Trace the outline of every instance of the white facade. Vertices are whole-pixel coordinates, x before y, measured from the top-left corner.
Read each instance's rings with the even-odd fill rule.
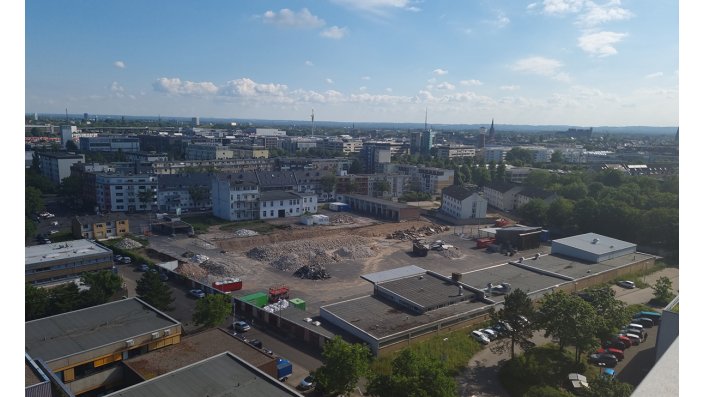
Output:
[[[506,153],[512,148],[506,147],[492,147],[486,146],[488,147],[483,148],[483,155],[484,161],[488,163],[491,161],[498,163],[505,161]]]
[[[515,195],[521,190],[521,186],[517,186],[509,188],[496,188],[488,186],[483,186],[483,194],[489,205],[504,211],[510,211],[514,209]]]
[[[157,176],[145,174],[131,175],[122,175],[96,174],[96,203],[100,210],[106,212],[150,211],[157,202]],[[150,200],[145,193],[141,192],[152,192]]]
[[[276,129],[262,128],[256,128],[255,132],[255,136],[273,136],[282,137],[286,136],[286,131]]]
[[[78,132],[77,127],[75,126],[65,125],[60,127],[61,143],[62,147],[66,147],[67,142],[73,140],[73,135]]]
[[[259,209],[259,189],[257,185],[252,183],[237,183],[237,181],[231,184],[231,180],[227,178],[214,178],[212,182],[212,189],[211,193],[213,209],[213,215],[220,218],[232,221],[243,220],[251,220],[258,219]]]
[[[437,154],[438,158],[445,159],[475,157],[476,151],[475,146],[463,145],[442,145],[437,147],[438,151]]]
[[[56,184],[60,184],[62,180],[70,176],[71,172],[71,165],[78,163],[85,163],[85,156],[65,153],[39,153],[40,167],[41,173]]]
[[[442,212],[457,219],[464,219],[485,218],[486,214],[488,201],[477,193],[476,192],[462,200],[458,200],[458,199],[445,194],[442,196],[441,211]]]
[[[317,213],[317,196],[313,193],[302,193],[298,194],[290,192],[274,191],[262,192],[260,196],[259,207],[259,219],[269,219],[298,216],[308,213]]]
[[[221,145],[209,145],[193,144],[186,147],[186,158],[189,160],[211,160],[228,159],[233,158],[234,154],[233,150]]]

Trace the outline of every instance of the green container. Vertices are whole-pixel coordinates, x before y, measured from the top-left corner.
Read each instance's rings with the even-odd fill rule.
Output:
[[[306,310],[306,302],[303,300],[299,298],[294,298],[289,300],[289,302],[295,307],[301,310]]]
[[[268,295],[263,292],[259,292],[251,294],[238,298],[241,300],[252,304],[260,308],[264,306],[268,303]]]

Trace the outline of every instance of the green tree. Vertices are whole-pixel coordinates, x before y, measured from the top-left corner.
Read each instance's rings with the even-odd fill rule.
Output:
[[[50,305],[49,314],[52,315],[64,313],[70,311],[76,310],[81,308],[82,300],[78,286],[72,282],[52,288],[50,291]]]
[[[518,214],[530,224],[540,226],[546,224],[548,205],[546,202],[540,199],[531,199],[530,201],[522,206],[517,210]]]
[[[604,340],[615,334],[620,329],[622,325],[627,324],[631,318],[631,313],[627,308],[627,304],[616,298],[614,290],[606,287],[600,288],[593,288],[586,290],[590,297],[589,303],[595,310],[600,315],[601,319],[596,334],[599,339]]]
[[[504,321],[510,325],[512,329],[507,338],[503,338],[500,342],[491,347],[492,352],[496,354],[501,354],[509,348],[512,360],[515,356],[515,345],[526,346],[523,342],[533,337],[533,331],[530,324],[524,322],[519,316],[523,316],[530,321],[534,318],[534,311],[532,303],[526,292],[520,289],[516,289],[506,296],[503,307],[497,312],[492,311],[491,315],[493,322]]]
[[[37,189],[33,187],[25,187],[25,215],[29,215],[33,213],[36,213],[44,209],[44,202],[42,198],[42,192]]]
[[[31,219],[29,217],[25,217],[25,237],[29,238],[30,237],[34,237],[37,232],[37,226],[35,222]]]
[[[81,278],[82,282],[87,285],[91,289],[82,293],[82,298],[86,306],[92,306],[105,303],[122,287],[123,281],[120,276],[108,270],[104,270],[97,272],[85,273]]]
[[[507,152],[505,157],[505,161],[512,165],[517,166],[521,166],[528,165],[532,164],[533,160],[533,156],[530,150],[518,147],[514,147]]]
[[[76,144],[73,140],[68,140],[66,143],[66,150],[70,152],[78,152],[79,150],[78,146]]]
[[[502,162],[500,162],[497,166],[495,178],[493,178],[493,181],[503,182],[506,181],[507,176],[506,173],[506,163]]]
[[[221,324],[232,311],[232,302],[230,296],[223,294],[211,294],[197,301],[195,310],[193,316],[193,321],[198,325],[202,324],[208,327],[212,327]]]
[[[25,287],[25,321],[28,321],[44,317],[48,315],[50,307],[50,294],[45,288],[38,288],[26,282]]]
[[[627,383],[621,382],[615,379],[609,379],[605,377],[599,376],[589,382],[590,387],[583,390],[580,396],[589,397],[629,397],[633,391],[633,386]]]
[[[63,197],[65,201],[73,205],[80,206],[84,203],[82,202],[83,190],[83,182],[80,176],[76,175],[72,175],[63,179],[59,187],[59,194]]]
[[[333,339],[326,342],[322,353],[323,359],[323,365],[315,371],[315,377],[317,381],[317,389],[329,395],[349,395],[356,385],[360,378],[367,375],[369,367],[371,356],[369,349],[365,345],[359,344],[351,344],[344,341],[340,336],[336,335]]]
[[[210,199],[210,188],[203,186],[191,186],[188,190],[190,196],[194,206],[199,207],[203,206],[203,203],[209,199]]]
[[[378,180],[373,183],[373,195],[376,196],[383,196],[385,192],[387,192],[391,191],[391,186],[389,182],[385,180]]]
[[[535,188],[540,189],[545,189],[552,183],[553,179],[552,175],[548,171],[542,170],[536,170],[534,169],[529,172],[525,180],[524,185]]]
[[[656,282],[654,289],[655,302],[663,307],[673,299],[674,295],[672,288],[672,282],[668,277],[662,276]]]
[[[170,288],[160,280],[159,275],[151,271],[145,273],[137,282],[136,291],[137,295],[151,305],[161,310],[172,310],[169,306],[174,300],[172,297],[172,292]]]
[[[333,192],[335,191],[336,183],[337,182],[336,177],[334,174],[328,174],[321,177],[321,187],[324,192],[329,192],[327,193]]]
[[[350,167],[349,169],[349,173],[354,175],[355,174],[359,174],[363,172],[364,170],[364,166],[361,160],[357,158],[355,158],[352,162]]]
[[[551,158],[551,163],[563,163],[563,161],[564,161],[562,152],[558,150],[556,150],[552,153]]]
[[[546,212],[546,219],[548,224],[559,229],[564,232],[573,230],[574,226],[573,216],[574,204],[572,201],[563,198],[559,198],[550,204]]]
[[[533,386],[528,389],[523,395],[523,397],[573,397],[574,395],[569,392],[562,389],[551,386],[545,385],[540,386]]]
[[[139,201],[147,206],[148,209],[151,209],[153,204],[154,204],[156,197],[156,192],[149,187],[148,187],[144,190],[140,190],[137,195]]]
[[[456,384],[454,379],[446,373],[441,362],[431,357],[417,353],[409,349],[405,349],[392,361],[392,369],[390,374],[374,374],[367,388],[367,394],[382,397],[402,397],[413,396],[436,397],[451,397],[456,395]]]
[[[573,208],[573,218],[579,232],[583,233],[593,231],[595,230],[596,222],[598,215],[598,203],[592,198],[587,196],[587,198],[577,201]]]
[[[580,182],[575,182],[561,186],[558,192],[562,196],[567,199],[574,200],[574,201],[582,199],[586,197],[588,192],[587,187],[584,183]]]

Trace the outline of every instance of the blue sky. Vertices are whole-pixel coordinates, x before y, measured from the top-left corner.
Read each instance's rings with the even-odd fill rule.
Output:
[[[348,121],[423,122],[426,107],[430,123],[487,123],[493,118],[501,124],[565,124],[586,126],[621,125],[678,126],[679,69],[678,2],[674,0],[552,0],[536,1],[498,0],[426,0],[210,1],[58,1],[30,0],[25,5],[25,112],[38,112],[108,114],[218,117],[306,120],[314,108],[317,120]]]

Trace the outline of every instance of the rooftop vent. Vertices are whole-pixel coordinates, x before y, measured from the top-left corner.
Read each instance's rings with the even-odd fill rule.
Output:
[[[598,240],[600,239],[596,238],[592,240],[592,244],[596,244],[600,241]]]

